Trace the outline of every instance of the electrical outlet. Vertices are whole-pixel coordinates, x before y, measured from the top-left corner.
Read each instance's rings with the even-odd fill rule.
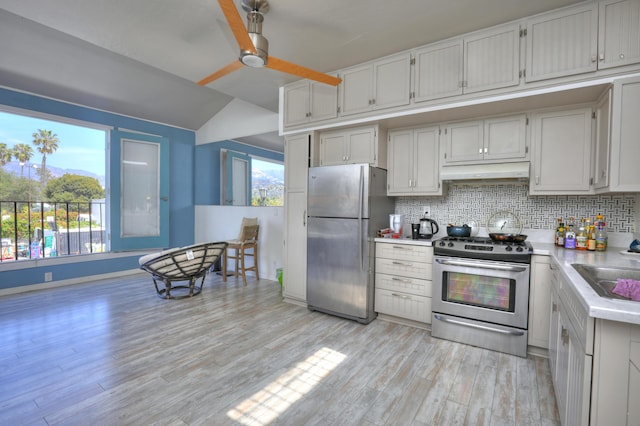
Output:
[[[52,272],[45,272],[44,277],[44,281],[47,282],[53,281],[52,280]]]
[[[422,216],[420,217],[430,217],[432,212],[431,211],[431,207],[428,205],[424,205],[422,208]]]

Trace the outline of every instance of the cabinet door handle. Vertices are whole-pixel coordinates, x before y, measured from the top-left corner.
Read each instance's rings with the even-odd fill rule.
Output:
[[[480,147],[478,152],[481,154],[483,151],[482,147],[481,149]]]
[[[595,54],[591,56],[591,62],[594,63],[597,61],[597,54],[596,56]]]
[[[395,297],[399,297],[403,299],[410,299],[412,298],[408,296],[395,293],[391,293],[392,296]]]
[[[485,147],[484,149],[484,153],[488,153],[488,148]]]
[[[555,303],[553,303],[552,306],[552,312],[557,312],[558,310],[557,304]]]
[[[408,266],[410,267],[414,265],[412,263],[408,263],[396,261],[393,261],[392,264],[397,265],[404,266]]]
[[[563,346],[569,343],[569,333],[567,329],[563,327],[561,329],[561,336],[562,344]]]
[[[535,179],[536,185],[539,185],[539,176],[536,176]]]
[[[306,220],[307,216],[306,213],[306,209],[303,213],[303,226],[306,226]]]
[[[605,56],[604,55],[602,52],[599,56],[599,60],[602,61],[604,61]]]
[[[413,282],[409,279],[403,279],[395,277],[392,277],[391,280],[394,281],[405,283],[410,283]]]

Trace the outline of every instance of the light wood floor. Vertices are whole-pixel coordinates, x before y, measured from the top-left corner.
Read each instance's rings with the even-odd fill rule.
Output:
[[[433,338],[426,331],[378,320],[365,325],[315,312],[282,301],[278,283],[269,280],[249,281],[246,287],[233,279],[224,284],[218,276],[210,275],[202,294],[191,299],[163,300],[157,297],[149,276],[140,275],[34,292],[0,297],[0,425],[150,425],[269,425],[444,425],[463,424],[494,425],[536,425],[559,424],[547,360],[530,356],[526,359]]]

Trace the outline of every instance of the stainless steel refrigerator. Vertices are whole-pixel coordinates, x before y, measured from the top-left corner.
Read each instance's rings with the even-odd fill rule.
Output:
[[[376,315],[373,309],[374,289],[375,245],[374,240],[377,230],[389,226],[389,214],[394,213],[394,200],[386,195],[386,170],[372,167],[368,164],[353,164],[310,168],[308,177],[307,270],[307,303],[310,310],[315,310],[367,323],[371,322]]]

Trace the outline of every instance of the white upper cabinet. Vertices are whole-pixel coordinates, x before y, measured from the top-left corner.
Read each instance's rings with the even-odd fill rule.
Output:
[[[462,53],[463,49],[463,44],[462,40],[449,42],[437,43],[415,51],[415,72],[414,101],[418,102],[447,97],[462,94],[463,69],[462,64],[463,57]]]
[[[369,126],[324,132],[320,134],[320,150],[319,154],[320,158],[319,165],[323,166],[345,164],[349,164],[368,163],[377,167],[386,168],[386,131],[382,131],[382,136],[379,126]]]
[[[640,143],[639,139],[640,131],[640,77],[628,77],[630,78],[615,80],[613,90],[611,133],[609,191],[620,192],[640,192],[640,170],[638,166],[640,157]]]
[[[480,32],[464,38],[464,72],[463,93],[470,93],[519,85],[519,40],[520,29],[518,24],[510,25]]]
[[[337,117],[337,104],[338,100],[337,87],[317,82],[313,82],[308,80],[304,80],[284,87],[284,126],[294,126],[307,123],[329,119]]]
[[[531,131],[533,154],[532,165],[533,175],[530,180],[530,195],[592,194],[591,177],[591,162],[593,115],[592,108],[580,108],[578,109],[536,113],[532,117],[532,126]]]
[[[442,195],[442,188],[439,176],[439,126],[422,128],[397,130],[389,133],[388,144],[388,156],[389,168],[387,176],[387,195]]]
[[[519,160],[524,160],[528,158],[528,150],[526,136],[526,127],[527,119],[525,114],[519,114],[521,115],[502,117],[484,120],[484,137],[483,160],[504,160],[508,159]]]
[[[414,101],[419,102],[463,94],[517,85],[519,84],[519,25],[512,24],[478,32],[463,38],[430,45],[415,51],[415,70]]]
[[[410,86],[410,70],[411,58],[409,52],[382,59],[373,63],[347,69],[339,73],[342,79],[340,100],[341,110],[341,115],[349,115],[409,104]]]
[[[529,82],[595,71],[597,66],[598,16],[598,3],[589,4],[539,16],[527,21],[526,50],[526,81]]]
[[[640,0],[607,0],[599,2],[599,37],[598,68],[602,69],[636,63],[640,62]]]
[[[444,147],[444,163],[449,165],[465,163],[507,161],[522,161],[528,159],[528,152],[526,136],[526,114],[500,117],[477,121],[463,122],[449,124],[445,129]]]
[[[444,147],[444,160],[445,164],[483,160],[484,134],[484,124],[481,120],[479,121],[463,122],[450,124],[445,127]]]
[[[608,189],[609,182],[610,154],[610,144],[611,140],[610,136],[611,126],[611,89],[608,89],[598,102],[595,109],[596,117],[594,161],[594,187],[597,192]]]

